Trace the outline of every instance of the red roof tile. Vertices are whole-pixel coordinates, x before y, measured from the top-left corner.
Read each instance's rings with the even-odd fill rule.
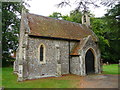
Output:
[[[83,50],[82,49],[88,40],[89,39],[92,37],[90,35],[80,40],[80,42],[76,42],[76,43],[72,49],[70,55],[79,55],[79,50]]]
[[[96,41],[97,40],[95,35],[92,30],[91,30],[84,25],[80,24],[67,21],[63,20],[60,20],[48,17],[40,16],[41,15],[29,14],[28,12],[27,16],[28,20],[28,24],[30,28],[30,32],[29,35],[40,36],[51,37],[58,38],[69,39],[80,40],[80,39],[89,35],[91,35],[93,39],[94,40]]]

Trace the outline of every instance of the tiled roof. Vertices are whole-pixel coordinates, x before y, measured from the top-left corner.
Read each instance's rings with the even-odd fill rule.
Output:
[[[30,26],[30,31],[29,35],[38,36],[50,37],[59,38],[67,39],[80,40],[80,39],[89,35],[91,35],[93,39],[94,40],[96,41],[97,40],[95,34],[91,31],[93,30],[88,29],[85,25],[80,24],[67,21],[63,20],[53,19],[55,18],[46,17],[38,15],[28,13],[27,16],[28,22],[29,28]]]
[[[92,37],[89,35],[87,37],[80,40],[80,42],[76,42],[76,43],[72,49],[70,55],[74,56],[75,54],[75,56],[78,55],[79,55],[79,51],[77,50],[82,50],[82,49],[88,40],[88,39]]]
[[[76,42],[76,43],[72,49],[70,55],[76,55],[74,56],[79,55],[78,50],[79,50],[81,41],[80,42]]]

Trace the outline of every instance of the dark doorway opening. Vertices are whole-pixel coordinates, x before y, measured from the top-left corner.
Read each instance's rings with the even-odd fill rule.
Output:
[[[94,62],[94,54],[93,53],[90,49],[86,52],[85,61],[86,74],[91,74],[95,73]]]

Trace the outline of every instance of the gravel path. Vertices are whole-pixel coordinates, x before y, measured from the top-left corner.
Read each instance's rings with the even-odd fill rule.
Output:
[[[84,77],[83,77],[81,81],[80,79],[79,86],[78,88],[118,88],[118,75],[89,75]],[[120,74],[119,77],[120,79]]]

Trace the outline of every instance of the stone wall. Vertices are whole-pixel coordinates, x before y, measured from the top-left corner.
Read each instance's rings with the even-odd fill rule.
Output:
[[[80,60],[79,56],[70,56],[70,73],[73,74],[80,75]],[[72,50],[76,44],[77,43],[79,42],[71,41],[70,42],[70,51],[72,51]]]
[[[58,62],[57,61],[58,57],[57,53],[58,55],[57,51],[58,51],[57,47],[59,47],[59,51],[60,55],[59,57],[61,65],[61,74],[68,74],[69,72],[69,45],[68,47],[69,43],[70,42],[63,40],[53,40],[49,39],[37,38],[30,37],[28,42],[29,44],[29,46],[27,52],[28,68],[29,75],[29,79],[33,78],[37,78],[37,77],[50,75],[52,76],[53,74],[53,76],[56,75],[57,71],[57,66]],[[38,48],[40,44],[44,44],[45,46],[45,57],[46,63],[44,64],[40,64],[40,60],[38,60],[39,54],[38,50],[39,50]]]
[[[70,60],[70,72],[71,74],[82,75],[86,75],[85,66],[85,57],[87,50],[91,48],[92,49],[94,50],[95,60],[95,73],[99,73],[100,71],[100,53],[98,47],[98,46],[90,37],[89,39],[84,46],[82,50],[79,50],[80,54],[80,56],[75,56],[69,57],[69,48],[70,50],[71,51],[74,46],[77,42],[75,41],[71,41],[71,42],[64,40],[60,40],[46,39],[40,38],[30,37],[28,41],[28,47],[26,55],[27,62],[28,74],[28,79],[38,78],[46,76],[56,76],[57,74],[57,64],[60,64],[61,64],[61,74],[69,74],[69,58]],[[40,60],[38,58],[39,55],[38,50],[39,50],[38,48],[40,44],[44,44],[45,46],[45,57],[46,63],[44,64],[40,64]],[[59,59],[59,63],[58,63],[58,59]],[[70,48],[69,47],[70,45]]]
[[[69,56],[71,50],[72,50],[76,43],[79,43],[75,41],[60,40],[50,39],[31,37],[27,36],[27,34],[25,34],[24,37],[23,42],[24,40],[22,47],[22,55],[21,55],[23,59],[22,61],[23,69],[23,78],[22,80],[28,79],[32,79],[46,77],[60,75],[60,73],[63,74],[69,74],[69,64],[70,66],[70,72],[71,74],[82,75],[82,76],[86,75],[85,66],[85,57],[87,50],[92,49],[95,57],[95,73],[99,73],[101,72],[100,63],[100,52],[98,46],[91,38],[91,37],[88,39],[83,48],[79,50],[80,56]],[[40,64],[39,55],[39,45],[42,44],[45,46],[45,57],[46,63],[44,64]],[[70,60],[70,65],[69,62],[69,58]],[[56,70],[61,70],[61,72],[59,71]],[[18,64],[20,64],[19,62]]]
[[[72,74],[75,74],[83,76],[86,75],[85,60],[86,53],[90,48],[93,53],[95,58],[94,59],[94,63],[95,63],[94,67],[95,69],[95,73],[101,73],[100,62],[100,53],[99,49],[98,44],[93,41],[91,37],[92,36],[88,37],[90,36],[86,37],[85,42],[85,43],[82,48],[80,45],[80,48],[78,52],[79,52],[80,56],[71,56],[70,61],[71,62],[70,65],[71,66],[70,69]],[[73,46],[71,48],[75,45],[76,42],[71,42],[71,44],[69,45]]]
[[[72,56],[70,60],[70,67],[71,65],[70,70],[71,74],[81,75],[80,74],[80,69],[81,71],[80,66],[80,60],[79,56]]]
[[[86,71],[85,66],[85,57],[86,53],[89,49],[93,52],[94,56],[94,63],[95,73],[100,73],[101,72],[100,63],[100,51],[97,43],[94,42],[91,37],[90,37],[86,43],[81,51],[82,51],[81,55],[82,59],[82,66],[83,70],[82,68],[83,71],[81,71],[82,73],[82,75],[86,75],[86,72],[85,69]]]
[[[28,33],[30,30],[28,25],[28,21],[27,20],[25,11],[23,9],[22,14],[21,22],[20,29],[19,42],[19,46],[17,50],[16,57],[16,61],[14,63],[14,72],[17,72],[18,76],[18,81],[22,81],[24,79],[28,77],[28,69],[27,65],[28,67],[27,62],[26,55],[26,51],[28,44]],[[19,67],[20,66],[22,66],[23,69],[21,71]],[[20,72],[22,72],[22,75],[20,75]]]

